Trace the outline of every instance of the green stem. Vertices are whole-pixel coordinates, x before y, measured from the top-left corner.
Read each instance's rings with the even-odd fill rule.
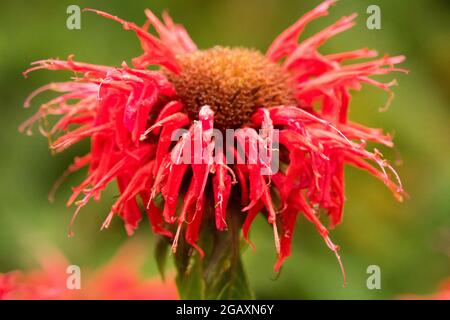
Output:
[[[253,296],[249,287],[248,283],[241,259],[241,237],[242,215],[239,209],[230,207],[228,217],[229,230],[221,232],[216,230],[213,219],[206,221],[201,233],[201,238],[199,244],[205,252],[205,257],[202,259],[196,251],[194,250],[180,238],[179,245],[175,258],[175,263],[177,270],[177,284],[181,299],[252,299]]]

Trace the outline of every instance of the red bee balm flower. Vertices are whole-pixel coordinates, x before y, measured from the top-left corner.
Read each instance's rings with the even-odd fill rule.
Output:
[[[306,14],[276,38],[265,54],[250,49],[217,47],[200,51],[182,26],[174,23],[166,12],[161,22],[149,9],[145,11],[148,20],[142,27],[97,10],[85,9],[118,22],[127,30],[133,30],[140,40],[144,54],[132,60],[133,68],[124,63],[119,67],[100,66],[74,61],[71,55],[67,61],[49,59],[35,62],[25,74],[37,69],[70,70],[77,74],[71,82],[53,83],[36,90],[24,104],[27,108],[32,97],[45,90],[54,90],[62,95],[41,106],[39,112],[21,126],[21,130],[30,130],[33,123],[50,115],[60,116],[59,120],[49,131],[39,128],[49,138],[61,133],[50,145],[58,153],[85,138],[90,138],[91,150],[87,155],[77,158],[64,175],[88,166],[88,177],[74,189],[68,205],[75,203],[76,209],[72,222],[80,210],[91,198],[98,199],[108,184],[117,180],[120,196],[113,205],[103,227],[107,228],[112,218],[117,214],[124,220],[127,233],[131,235],[141,219],[140,205],[142,201],[154,232],[171,238],[174,253],[181,238],[203,256],[203,248],[198,241],[202,229],[208,220],[214,222],[217,231],[226,230],[232,216],[244,217],[241,224],[244,237],[248,240],[249,229],[256,215],[262,212],[272,226],[278,259],[274,269],[278,271],[286,257],[290,256],[294,225],[299,214],[314,224],[328,246],[339,259],[338,248],[329,238],[329,233],[318,217],[319,210],[326,212],[332,227],[341,222],[344,202],[344,165],[349,164],[367,171],[379,179],[401,200],[403,191],[398,176],[377,150],[366,150],[366,142],[371,141],[392,147],[391,137],[378,129],[367,128],[347,120],[351,89],[359,90],[364,82],[389,92],[395,82],[381,83],[370,77],[403,70],[394,66],[404,60],[403,56],[369,59],[364,62],[349,64],[348,60],[377,57],[376,51],[365,49],[327,55],[318,53],[319,47],[331,37],[353,26],[356,15],[345,16],[329,27],[298,44],[298,38],[308,23],[317,18],[328,14],[328,9],[336,0],[328,0]],[[213,127],[223,133],[232,128],[238,145],[223,153],[215,151],[215,140],[211,134]],[[248,161],[252,150],[262,143],[269,155],[265,160]],[[186,155],[185,146],[199,145],[188,159],[198,157],[211,160],[189,163],[176,160]],[[271,162],[279,159],[280,171],[271,171]],[[241,203],[241,212],[226,209],[236,202]],[[186,129],[177,141],[173,141],[173,134],[179,129]],[[145,68],[158,65],[159,70],[151,71]],[[147,32],[153,26],[158,36]],[[279,148],[271,147],[275,141]]]

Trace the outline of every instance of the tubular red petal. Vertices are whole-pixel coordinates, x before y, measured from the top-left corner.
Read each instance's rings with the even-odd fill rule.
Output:
[[[224,166],[223,162],[216,164],[215,174],[213,178],[213,186],[215,205],[215,218],[216,228],[221,231],[227,229],[226,218],[226,211],[231,191],[232,182],[231,178],[228,173],[226,168]]]
[[[280,253],[277,261],[274,267],[274,272],[279,272],[280,269],[285,259],[291,255],[291,246],[293,238],[294,230],[295,223],[297,218],[298,210],[290,206],[288,206],[281,214],[281,222],[282,230],[280,240]]]
[[[145,137],[155,129],[162,126],[167,126],[172,131],[178,128],[184,127],[185,126],[190,123],[189,117],[184,113],[178,112],[177,112],[163,119],[156,123],[145,131],[141,136],[140,139],[143,140],[147,138]]]
[[[188,164],[172,164],[170,170],[164,190],[164,194],[165,204],[164,209],[163,216],[166,222],[171,223],[175,222],[175,214],[181,183],[188,167]]]
[[[175,25],[169,15],[165,12],[163,13],[163,17],[165,25],[155,16],[151,10],[147,9],[146,8],[145,13],[150,22],[154,27],[158,33],[163,43],[177,54],[189,53],[197,50],[196,46],[183,27],[179,25]]]
[[[197,250],[202,258],[205,256],[204,251],[197,244],[203,216],[205,201],[205,197],[201,196],[195,209],[196,210],[190,210],[188,216],[188,220],[185,238],[188,243]]]
[[[241,195],[241,204],[244,205],[248,204],[249,198],[249,194],[247,181],[245,173],[244,174],[245,166],[243,165],[236,165],[235,168],[237,175],[240,187]]]
[[[155,205],[153,201],[150,201],[150,196],[149,192],[142,192],[141,195],[143,203],[148,205],[146,207],[146,212],[153,232],[167,237],[171,238],[173,237],[173,233],[164,228],[163,223],[163,219],[161,210]]]
[[[316,226],[318,232],[322,237],[327,245],[335,254],[342,272],[343,276],[344,286],[346,285],[346,274],[340,257],[338,253],[339,247],[334,244],[330,239],[328,230],[324,227],[320,221],[316,216],[311,208],[307,203],[302,193],[300,191],[297,196],[293,200],[292,204],[302,211],[306,218]]]
[[[181,102],[177,101],[171,101],[165,105],[161,110],[158,115],[157,120],[156,118],[155,123],[157,123],[169,116],[175,113],[182,111],[183,107],[183,105]]]
[[[126,231],[129,236],[134,234],[135,229],[136,230],[141,219],[141,212],[137,203],[134,197],[131,197],[127,200],[122,199],[121,208],[119,212],[120,215],[124,221]],[[122,192],[122,195],[133,191],[128,191],[126,190],[130,183],[130,177],[126,175],[117,176],[117,180],[119,188],[119,192]]]
[[[48,198],[49,202],[53,202],[54,201],[54,197],[56,192],[60,186],[62,184],[69,174],[73,173],[88,165],[90,162],[92,158],[91,154],[88,154],[82,157],[76,157],[74,160],[73,164],[71,164],[68,168],[54,184],[52,187],[51,191],[49,193]]]
[[[367,48],[362,48],[364,49],[360,49],[334,54],[330,54],[324,57],[329,60],[338,62],[340,63],[344,61],[357,59],[368,58],[373,58],[377,56],[378,52],[374,50],[370,50]]]
[[[329,7],[337,1],[335,0],[327,0],[322,3],[314,9],[307,13],[303,16],[293,25],[286,30],[279,36],[275,39],[267,51],[267,55],[271,60],[276,61],[289,54],[297,47],[297,42],[300,35],[307,24],[313,20],[318,18],[322,16],[327,16]]]
[[[141,41],[141,44],[146,54],[139,60],[133,60],[137,63],[137,67],[143,68],[151,64],[155,64],[156,63],[162,65],[175,72],[179,72],[179,66],[178,66],[173,52],[161,41],[133,23],[128,22],[110,14],[97,10],[87,8],[82,11],[90,11],[104,17],[120,23],[125,30],[133,30]]]
[[[130,179],[124,176],[118,180],[119,184],[119,191],[121,192],[120,196],[111,208],[111,214],[119,213],[119,215],[127,204],[127,203],[135,199],[136,195],[140,194],[140,193],[145,191],[149,178],[151,181],[151,176],[148,174],[151,172],[155,162],[150,162],[138,170]],[[111,218],[109,218],[104,223],[102,228],[108,228]]]
[[[356,18],[357,14],[352,14],[351,16],[340,18],[336,23],[321,31],[309,38],[304,41],[299,45],[295,49],[286,59],[283,64],[286,69],[290,69],[294,65],[297,60],[314,52],[325,42],[330,38],[337,34],[349,29],[356,24],[352,21]]]
[[[244,239],[246,240],[253,249],[255,249],[255,247],[251,241],[249,239],[249,230],[251,226],[252,223],[258,214],[262,209],[264,205],[261,201],[256,204],[256,205],[249,209],[246,218],[242,227]]]

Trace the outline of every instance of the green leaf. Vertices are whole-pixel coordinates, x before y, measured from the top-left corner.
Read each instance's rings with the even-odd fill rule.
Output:
[[[176,254],[175,255],[175,264],[178,272],[176,281],[181,299],[252,299],[253,296],[248,283],[241,259],[241,234],[242,216],[239,211],[230,211],[228,222],[229,230],[220,232],[216,230],[213,219],[205,221],[201,233],[199,243],[205,253],[205,257],[201,258],[199,254],[194,250],[180,237]]]
[[[253,297],[249,287],[241,259],[239,237],[233,235],[234,231],[222,232],[217,238],[211,258],[209,262],[205,267],[203,275],[206,283],[205,299],[211,299],[231,300],[236,299],[252,299]]]
[[[176,283],[180,297],[183,299],[191,299],[195,300],[204,299],[204,281],[202,277],[202,262],[198,254],[192,252],[192,248],[186,243],[183,237],[180,237],[176,254],[175,255],[175,264],[177,271]]]
[[[157,267],[162,279],[165,280],[165,271],[170,244],[170,243],[166,237],[160,236],[159,236],[156,241],[155,249],[155,253],[154,253],[157,265]]]

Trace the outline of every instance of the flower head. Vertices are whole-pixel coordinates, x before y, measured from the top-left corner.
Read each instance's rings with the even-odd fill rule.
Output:
[[[115,181],[121,194],[113,205],[103,227],[107,228],[113,216],[121,216],[128,234],[132,234],[141,219],[140,202],[143,206],[154,232],[171,238],[174,252],[181,236],[203,256],[203,250],[198,244],[200,230],[207,221],[213,221],[218,231],[226,230],[230,214],[245,216],[242,228],[244,236],[248,241],[249,228],[257,214],[263,213],[272,227],[278,259],[275,271],[290,254],[295,222],[299,215],[313,223],[329,248],[337,254],[338,248],[330,239],[328,230],[319,219],[319,212],[327,213],[332,227],[341,222],[344,202],[344,166],[348,164],[363,169],[379,179],[401,200],[403,189],[395,172],[378,150],[369,151],[365,143],[369,141],[392,147],[391,137],[380,130],[365,127],[348,120],[350,90],[359,90],[364,83],[389,91],[395,82],[381,83],[371,77],[401,70],[394,66],[404,60],[403,56],[375,58],[378,53],[367,49],[324,55],[319,52],[320,46],[333,36],[353,26],[355,15],[342,18],[332,25],[299,43],[298,39],[308,23],[326,14],[335,0],[327,0],[301,18],[274,40],[265,54],[250,49],[217,47],[204,50],[198,49],[183,27],[177,24],[164,12],[162,22],[149,10],[144,11],[148,19],[142,27],[100,11],[85,9],[118,22],[126,29],[134,31],[140,40],[144,54],[132,60],[133,68],[124,63],[119,67],[100,66],[75,61],[71,55],[66,61],[49,59],[35,62],[25,74],[37,69],[70,70],[76,74],[70,82],[49,84],[35,91],[26,102],[28,107],[31,97],[47,89],[61,93],[58,97],[42,105],[38,113],[21,126],[21,130],[30,130],[33,123],[54,114],[60,118],[50,130],[39,128],[51,141],[51,148],[58,153],[87,137],[92,145],[89,153],[76,159],[64,175],[88,166],[87,178],[74,189],[68,204],[74,203],[77,207],[73,218],[90,199],[98,199],[107,185]],[[221,151],[212,132],[215,127],[222,133],[235,128],[232,145]],[[248,162],[252,151],[262,144],[267,155]],[[230,201],[240,203],[241,212],[227,211]],[[177,161],[180,157],[210,159],[201,162]],[[172,134],[180,129],[185,129],[175,142]],[[187,155],[186,146],[198,146],[192,154]],[[279,161],[280,170],[271,170],[274,161]],[[160,69],[151,71],[145,68],[155,65]],[[367,59],[362,62],[348,63],[356,59]],[[154,28],[156,36],[147,30]]]

